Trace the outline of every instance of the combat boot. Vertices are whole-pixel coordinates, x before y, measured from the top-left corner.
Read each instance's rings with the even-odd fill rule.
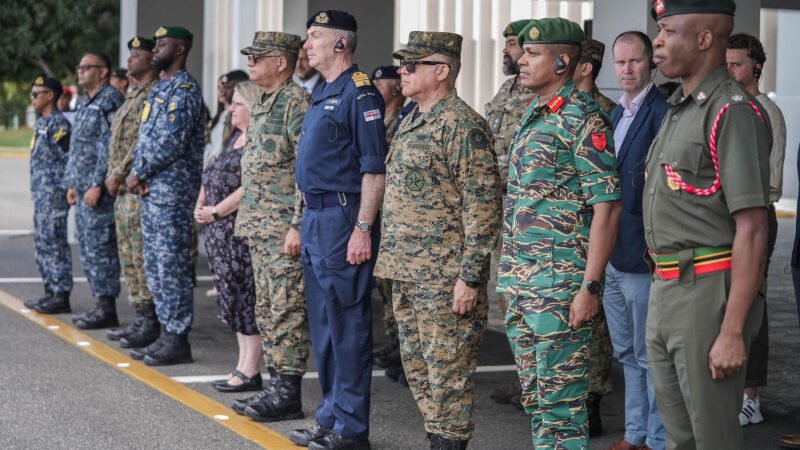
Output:
[[[408,387],[408,382],[402,365],[394,365],[386,368],[385,373],[386,376],[393,381],[399,382],[402,386]]]
[[[139,327],[135,332],[120,339],[120,346],[123,348],[141,348],[146,347],[156,341],[161,333],[161,328],[155,312],[155,307],[152,303],[141,307],[137,314],[141,314],[142,319]]]
[[[469,440],[456,440],[447,438],[443,436],[431,433],[427,433],[427,437],[430,443],[430,450],[466,450]]]
[[[238,415],[245,415],[244,411],[247,406],[252,406],[258,403],[266,396],[274,395],[275,386],[278,378],[276,370],[273,368],[268,368],[269,376],[265,388],[253,396],[243,399],[236,399],[231,403],[231,407]]]
[[[245,415],[259,422],[274,422],[278,421],[300,419],[304,417],[302,410],[301,393],[302,376],[298,375],[286,375],[278,373],[274,388],[272,395],[266,395],[255,404],[251,406],[247,406],[244,411]]]
[[[395,337],[388,343],[373,353],[373,357],[377,364],[379,359],[385,358],[390,354],[399,349],[399,339]]]
[[[70,313],[71,311],[69,299],[71,293],[67,292],[62,293],[55,293],[52,297],[40,304],[34,306],[34,310],[43,314],[51,314]]]
[[[45,285],[44,292],[45,290],[45,295],[41,297],[30,299],[28,299],[23,302],[25,307],[33,310],[35,306],[43,303],[48,300],[53,296],[53,292]]]
[[[164,343],[164,338],[165,333],[162,326],[161,331],[158,337],[150,344],[145,347],[139,348],[133,348],[129,354],[132,359],[137,360],[143,360],[146,355],[153,353],[161,348]]]
[[[144,316],[142,311],[142,307],[137,307],[135,317],[133,321],[125,327],[117,328],[112,329],[107,332],[107,339],[114,341],[118,341],[127,336],[134,334],[141,326],[144,320]]]
[[[394,366],[402,365],[402,361],[401,356],[399,345],[390,352],[381,357],[376,357],[374,360],[376,365],[380,367],[386,368]]]
[[[153,352],[145,355],[143,361],[149,366],[160,366],[180,364],[193,362],[191,351],[191,347],[188,341],[188,334],[174,334],[164,331],[161,336],[163,342],[160,348]]]
[[[80,329],[97,329],[120,326],[116,311],[115,298],[108,296],[98,297],[98,301],[95,307],[88,311],[85,315],[81,316],[73,317],[73,323]]]
[[[587,399],[588,424],[589,428],[589,436],[594,437],[602,435],[602,421],[600,411],[600,402],[602,398],[602,395],[590,393]]]

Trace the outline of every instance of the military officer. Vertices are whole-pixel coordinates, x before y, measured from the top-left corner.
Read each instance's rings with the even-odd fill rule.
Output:
[[[401,125],[387,158],[386,192],[384,201],[382,240],[375,275],[393,280],[393,303],[400,333],[400,345],[404,368],[413,395],[424,418],[431,449],[465,448],[472,435],[473,375],[477,365],[477,350],[487,322],[487,282],[490,254],[498,240],[501,214],[501,188],[492,136],[487,122],[456,94],[455,83],[460,67],[462,37],[454,33],[411,31],[406,48],[396,51],[392,57],[401,60],[402,92],[417,103],[417,107]]]
[[[601,93],[596,84],[596,80],[602,67],[605,45],[601,42],[588,37],[582,44],[581,56],[575,73],[573,79],[578,89],[590,95],[600,106],[603,112],[609,115],[617,105],[616,103]]]
[[[400,113],[405,103],[406,98],[402,93],[400,82],[399,66],[378,66],[372,73],[370,78],[375,87],[382,95],[385,105],[385,111],[384,124],[386,131],[387,146],[390,145],[399,125]]]
[[[383,196],[386,148],[383,100],[366,75],[352,61],[357,41],[357,23],[353,16],[343,11],[325,10],[313,14],[307,22],[307,48],[310,65],[319,71],[325,80],[313,90],[312,103],[303,122],[296,166],[296,178],[305,200],[301,247],[311,339],[323,396],[316,413],[317,426],[292,432],[290,439],[313,450],[369,448],[369,409],[372,357],[371,291],[373,286],[372,273],[379,240],[379,228],[375,218]]]
[[[301,381],[306,370],[309,351],[309,337],[302,265],[300,258],[302,211],[302,197],[295,183],[295,165],[301,125],[310,101],[309,95],[292,80],[301,40],[299,35],[275,32],[257,32],[251,45],[240,51],[247,56],[251,80],[259,85],[264,92],[252,108],[246,146],[242,158],[242,195],[236,220],[236,235],[248,238],[256,283],[256,321],[261,334],[264,362],[269,372],[273,393],[257,394],[255,398],[234,402],[233,409],[261,422],[302,418]]]
[[[192,362],[192,356],[188,338],[193,316],[193,292],[190,250],[192,231],[192,215],[195,196],[199,190],[204,142],[204,113],[202,95],[198,84],[185,69],[186,60],[192,45],[193,35],[187,29],[177,26],[163,26],[152,35],[157,44],[153,51],[153,65],[161,74],[161,80],[150,92],[143,109],[131,173],[126,180],[128,188],[141,197],[141,216],[144,245],[144,266],[148,286],[151,292],[162,329],[158,338],[145,348],[132,351],[131,356],[150,365],[165,365]]]
[[[517,364],[522,390],[522,404],[531,418],[534,447],[541,448],[587,449],[588,445],[586,399],[591,320],[597,313],[603,273],[614,246],[621,208],[619,185],[611,131],[607,117],[589,96],[579,91],[572,80],[585,36],[578,24],[561,18],[531,20],[520,33],[519,42],[525,52],[519,61],[521,83],[536,93],[521,120],[510,150],[508,191],[504,214],[503,247],[498,276],[498,290],[509,296],[509,310],[505,317],[507,332]]]
[[[117,112],[111,125],[111,138],[109,146],[108,167],[105,185],[108,192],[115,197],[115,218],[117,242],[122,269],[128,290],[128,301],[136,309],[136,319],[126,327],[108,331],[108,338],[114,340],[121,340],[122,348],[135,348],[147,346],[158,337],[159,325],[155,312],[152,296],[147,286],[144,270],[143,245],[141,226],[139,198],[127,190],[124,179],[129,175],[133,162],[133,152],[136,145],[138,132],[145,100],[157,81],[158,75],[151,63],[155,42],[137,35],[126,43],[130,52],[127,63],[130,82],[130,89],[123,104]]]
[[[647,350],[658,405],[667,434],[667,449],[744,449],[744,442],[737,414],[741,409],[749,344],[757,333],[763,317],[768,226],[771,132],[768,116],[756,99],[728,75],[725,65],[727,41],[734,24],[735,4],[733,0],[656,0],[650,14],[657,22],[659,32],[654,41],[654,60],[665,77],[682,79],[682,87],[669,98],[670,108],[647,157],[643,207],[645,238],[654,267],[647,321]]]
[[[37,119],[31,146],[30,167],[31,189],[34,206],[34,246],[36,263],[44,284],[45,296],[24,301],[26,307],[33,308],[55,297],[60,298],[59,302],[68,305],[69,297],[73,285],[70,248],[67,241],[67,215],[69,208],[63,183],[63,179],[69,147],[71,125],[56,106],[63,90],[60,81],[50,77],[40,76],[33,82],[31,90],[31,102],[34,109],[41,116]]]
[[[90,284],[92,294],[97,300],[96,305],[84,314],[74,315],[72,319],[76,326],[82,329],[111,327],[118,325],[115,302],[120,290],[120,271],[114,224],[114,200],[104,188],[110,135],[110,125],[114,113],[123,101],[121,94],[109,84],[110,62],[106,55],[95,53],[86,53],[76,68],[79,84],[87,91],[87,97],[79,106],[74,120],[73,131],[70,137],[70,150],[64,178],[68,204],[76,206],[76,221],[81,261]],[[40,304],[35,310],[44,313],[65,312],[69,310],[69,304],[53,297],[51,302]]]
[[[519,66],[518,61],[523,53],[517,39],[520,32],[528,23],[531,19],[523,19],[509,23],[503,31],[504,42],[502,67],[504,75],[511,76],[502,85],[492,101],[485,105],[485,116],[490,125],[494,137],[495,147],[501,178],[501,187],[505,193],[508,171],[508,148],[516,130],[516,126],[525,110],[527,104],[533,94],[528,88],[522,86],[519,79]],[[499,403],[510,403],[521,408],[520,400],[521,390],[518,382],[514,381],[508,386],[492,390],[491,397]],[[492,265],[490,285],[496,284],[497,270],[500,254],[500,244],[492,253]],[[500,312],[504,317],[507,310],[508,302],[503,294],[496,294],[497,301]]]

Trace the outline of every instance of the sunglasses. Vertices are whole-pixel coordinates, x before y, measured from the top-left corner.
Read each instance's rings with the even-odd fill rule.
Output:
[[[433,66],[440,65],[446,65],[450,68],[450,64],[444,62],[436,61],[411,60],[409,61],[402,61],[402,67],[409,73],[414,73],[417,65],[429,65]]]
[[[260,58],[275,58],[283,56],[281,55],[248,55],[247,58],[248,62],[253,64],[257,64]]]
[[[41,94],[45,94],[53,91],[46,90],[44,91],[32,91],[30,94],[31,99],[35,99]]]
[[[77,65],[75,68],[76,72],[84,72],[89,70],[93,68],[97,68],[106,67],[102,65],[90,65],[86,64],[88,65]]]

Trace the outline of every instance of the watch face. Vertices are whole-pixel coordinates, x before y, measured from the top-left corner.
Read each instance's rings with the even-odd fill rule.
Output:
[[[363,232],[369,231],[369,224],[368,224],[365,222],[359,222],[358,225],[359,230]]]
[[[587,290],[592,294],[599,294],[601,290],[601,286],[600,282],[596,281],[590,281],[587,286]]]

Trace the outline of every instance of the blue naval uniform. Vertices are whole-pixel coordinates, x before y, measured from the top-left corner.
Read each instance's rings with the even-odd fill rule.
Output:
[[[192,229],[192,211],[200,185],[204,144],[203,103],[201,91],[195,79],[185,70],[180,70],[170,78],[159,82],[149,94],[144,107],[134,155],[133,173],[147,182],[150,193],[141,199],[141,217],[144,246],[144,267],[148,287],[151,291],[160,323],[169,333],[181,335],[189,332],[193,318],[193,290],[190,252]]]
[[[364,173],[385,174],[384,160],[387,152],[383,120],[384,104],[381,95],[370,83],[368,77],[354,65],[330,83],[324,82],[315,89],[302,126],[296,166],[296,180],[307,202],[302,224],[302,251],[309,324],[313,350],[318,367],[323,396],[316,413],[317,423],[349,438],[367,438],[369,431],[369,411],[372,362],[372,317],[370,295],[372,284],[371,277],[379,245],[379,223],[372,224],[372,259],[357,266],[347,263],[347,244],[356,224],[359,209],[362,177]]]
[[[70,150],[64,180],[65,189],[75,188],[79,194],[76,204],[76,220],[78,240],[80,245],[80,258],[94,297],[117,297],[120,290],[120,265],[118,257],[114,216],[114,199],[105,189],[104,184],[107,168],[111,121],[115,112],[124,101],[122,95],[106,82],[94,97],[85,99],[78,107],[73,124],[73,130],[70,141]],[[90,207],[83,203],[83,196],[88,189],[98,185],[101,189],[100,199],[94,207]]]
[[[70,293],[73,285],[70,248],[67,239],[67,218],[69,207],[66,197],[66,191],[63,186],[63,179],[68,155],[71,125],[59,110],[55,109],[48,117],[40,117],[35,123],[35,132],[31,147],[30,167],[31,190],[34,206],[34,243],[36,263],[46,289],[55,293]]]

